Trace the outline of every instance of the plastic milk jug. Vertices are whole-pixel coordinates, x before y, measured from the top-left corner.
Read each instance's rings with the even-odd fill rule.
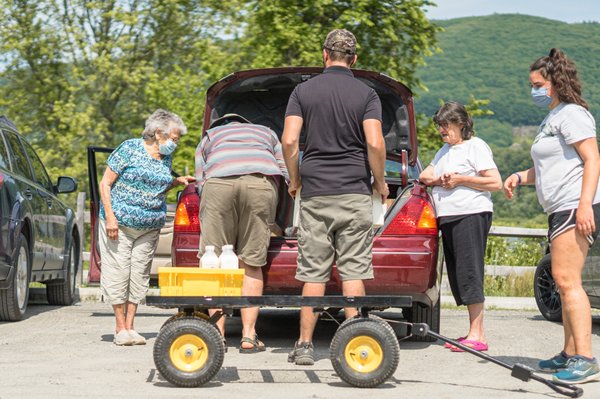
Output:
[[[202,255],[200,263],[201,268],[219,268],[220,264],[220,261],[215,252],[214,246],[207,245],[205,248],[205,253]]]
[[[381,194],[374,190],[372,195],[373,221],[373,227],[381,227],[384,223],[384,218],[387,211],[387,205],[384,203],[382,203],[382,198]]]
[[[220,264],[221,269],[239,269],[239,262],[238,258],[233,249],[233,245],[224,245],[222,248],[222,252],[219,258]]]

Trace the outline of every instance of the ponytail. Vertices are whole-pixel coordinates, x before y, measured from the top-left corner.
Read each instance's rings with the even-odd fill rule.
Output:
[[[553,47],[547,56],[542,57],[535,61],[530,67],[530,72],[537,71],[546,79],[551,81],[553,88],[556,92],[560,101],[566,103],[575,103],[587,109],[589,108],[588,103],[581,97],[581,84],[578,78],[575,64],[559,49]]]

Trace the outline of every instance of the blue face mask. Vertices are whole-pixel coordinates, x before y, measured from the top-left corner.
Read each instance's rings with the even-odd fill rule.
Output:
[[[542,108],[548,108],[552,102],[552,97],[548,96],[547,91],[545,87],[536,88],[532,86],[531,92],[532,98],[535,105]]]
[[[159,153],[163,155],[171,155],[175,150],[177,146],[173,140],[169,139],[163,144],[159,144]]]

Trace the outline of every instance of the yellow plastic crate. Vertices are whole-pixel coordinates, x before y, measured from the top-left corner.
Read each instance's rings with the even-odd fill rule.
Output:
[[[209,269],[182,267],[159,267],[158,269],[160,296],[241,296],[244,273],[244,269]]]

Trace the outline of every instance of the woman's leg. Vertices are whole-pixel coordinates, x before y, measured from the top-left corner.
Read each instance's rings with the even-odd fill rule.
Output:
[[[127,233],[131,233],[132,247],[130,254],[131,258],[131,267],[129,281],[128,301],[126,305],[126,325],[128,330],[134,330],[134,320],[138,305],[145,297],[149,288],[150,272],[152,262],[158,241],[159,235],[159,230],[131,231],[131,228]]]
[[[591,347],[591,312],[589,300],[582,286],[582,271],[589,247],[587,240],[573,228],[553,239],[551,245],[552,269],[552,276],[559,289],[562,304],[563,326],[565,335],[564,350],[568,355],[581,355],[589,358],[593,357]]]
[[[482,301],[481,303],[471,304],[467,305],[469,316],[470,324],[469,328],[469,332],[466,338],[467,340],[478,341],[484,343],[486,343],[483,324],[484,320],[484,304]]]

